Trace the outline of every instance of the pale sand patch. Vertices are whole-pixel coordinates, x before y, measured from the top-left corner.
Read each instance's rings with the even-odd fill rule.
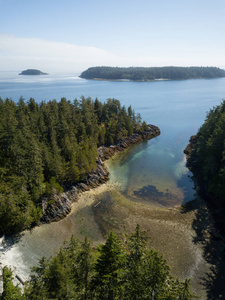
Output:
[[[95,198],[95,196],[109,189],[103,184],[95,189],[81,194],[77,202],[73,203],[71,213],[65,218],[59,221],[48,224],[43,224],[34,228],[30,231],[25,231],[16,237],[9,237],[5,239],[4,243],[0,248],[0,266],[8,265],[10,267],[23,279],[27,279],[30,273],[30,267],[37,265],[39,259],[44,256],[48,257],[54,254],[62,246],[64,241],[70,239],[72,235],[82,240],[83,240],[86,235],[94,244],[103,243],[104,238],[98,226],[95,222],[92,211],[91,206]]]

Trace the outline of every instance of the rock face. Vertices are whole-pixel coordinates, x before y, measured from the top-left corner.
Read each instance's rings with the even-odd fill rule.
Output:
[[[55,221],[58,221],[66,216],[71,210],[72,202],[75,202],[79,193],[89,190],[96,187],[102,183],[106,182],[109,178],[109,173],[107,169],[104,165],[99,155],[97,159],[97,166],[95,171],[87,175],[87,176],[84,180],[73,185],[68,185],[64,187],[64,192],[59,196],[55,195],[54,198],[55,203],[51,204],[47,204],[49,199],[46,198],[42,199],[42,207],[43,215],[41,219],[41,222],[47,223]]]
[[[150,139],[159,135],[160,135],[160,129],[153,125],[149,125],[149,129],[142,133],[135,133],[122,141],[108,147],[104,146],[99,147],[98,150],[99,155],[96,161],[97,165],[95,171],[87,175],[87,176],[84,180],[73,185],[67,185],[64,187],[64,191],[60,196],[54,195],[54,204],[48,204],[48,199],[44,198],[42,201],[42,207],[43,215],[41,219],[42,222],[47,223],[55,221],[58,221],[66,216],[71,210],[72,202],[75,202],[79,193],[92,189],[109,180],[109,173],[103,162],[104,160],[108,159],[118,152],[123,151],[129,147],[147,139]]]
[[[29,69],[25,70],[18,74],[21,75],[48,75],[48,73],[41,72],[40,70],[32,69]]]
[[[47,204],[48,200],[49,199],[43,199],[42,202],[42,209],[44,210],[44,214],[41,219],[42,222],[47,223],[54,221],[58,221],[66,216],[71,210],[71,202],[67,196],[66,193],[62,193],[60,196],[56,195],[54,195],[54,199],[55,203],[53,204]]]

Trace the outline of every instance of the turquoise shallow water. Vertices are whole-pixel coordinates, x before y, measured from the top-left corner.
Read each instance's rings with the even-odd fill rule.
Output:
[[[193,186],[190,177],[191,174],[185,166],[186,162],[185,158],[182,154],[182,159],[178,159],[175,154],[165,149],[159,151],[158,146],[160,142],[160,138],[157,138],[150,141],[144,142],[127,151],[128,153],[115,155],[115,157],[107,163],[110,171],[110,181],[115,184],[120,191],[131,198],[136,201],[146,201],[152,204],[159,204],[165,206],[172,206],[181,204],[192,199],[194,194]]]
[[[127,108],[130,104],[142,117],[146,122],[159,126],[161,130],[161,135],[153,140],[135,146],[124,154],[117,155],[109,164],[111,176],[111,182],[117,184],[119,189],[124,193],[137,200],[143,198],[147,201],[159,202],[163,205],[178,205],[193,198],[192,184],[189,178],[190,174],[185,166],[185,158],[183,151],[186,146],[191,135],[195,134],[204,121],[207,111],[214,106],[219,104],[225,96],[225,78],[208,80],[199,79],[195,80],[167,81],[145,82],[96,81],[80,79],[77,74],[54,74],[46,76],[18,76],[18,72],[0,73],[0,95],[2,99],[8,97],[16,101],[22,96],[28,101],[31,96],[37,101],[65,98],[72,100],[83,96],[104,101],[108,98],[118,98]]]

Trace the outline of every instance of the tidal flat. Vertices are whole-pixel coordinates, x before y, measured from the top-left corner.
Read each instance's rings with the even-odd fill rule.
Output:
[[[208,210],[203,208],[204,218],[208,220],[209,225],[207,230],[204,229],[204,235],[203,240],[197,242],[197,235],[196,231],[193,227],[193,223],[199,222],[198,226],[201,226],[201,220],[198,220],[199,209],[205,206],[202,200],[195,201],[194,205],[188,205],[186,207],[163,207],[135,201],[121,194],[113,185],[108,182],[95,189],[82,193],[79,198],[78,202],[74,203],[71,213],[63,220],[49,224],[45,224],[35,228],[31,231],[22,232],[16,243],[12,243],[8,240],[1,258],[2,264],[6,264],[15,268],[15,273],[26,279],[29,275],[31,266],[37,265],[38,259],[43,256],[51,256],[58,250],[65,240],[69,240],[72,234],[82,240],[86,235],[95,245],[104,242],[105,236],[110,230],[114,230],[117,234],[123,238],[126,233],[132,233],[138,223],[141,229],[148,232],[149,240],[149,247],[156,249],[159,253],[163,255],[171,269],[173,275],[183,280],[187,277],[191,279],[191,285],[194,292],[203,299],[207,299],[206,293],[208,289],[204,285],[204,280],[210,272],[211,265],[204,259],[204,245],[210,234],[213,228]]]

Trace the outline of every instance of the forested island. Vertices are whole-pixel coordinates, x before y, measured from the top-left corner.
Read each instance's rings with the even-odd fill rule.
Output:
[[[98,180],[107,175],[101,160],[111,156],[118,149],[125,148],[130,144],[141,141],[145,137],[150,138],[159,134],[159,129],[152,126],[149,134],[149,126],[141,120],[140,114],[136,115],[130,106],[126,109],[117,99],[109,99],[103,104],[97,99],[93,100],[82,96],[81,100],[68,101],[63,97],[59,103],[55,100],[38,104],[32,97],[26,104],[22,98],[17,104],[12,100],[8,99],[4,100],[0,99],[0,158],[1,162],[0,171],[0,199],[1,203],[0,218],[0,234],[8,234],[22,231],[36,224],[41,220],[46,221],[56,220],[59,213],[66,214],[70,210],[69,201],[65,195],[61,197],[62,193],[79,183],[79,190],[86,190],[89,183],[93,188]],[[97,151],[99,146],[103,146],[100,157]],[[67,211],[60,211],[64,206]],[[108,147],[114,144],[118,146]],[[46,213],[49,218],[46,219]]]
[[[207,79],[225,77],[225,70],[215,67],[160,67],[130,67],[126,68],[120,67],[103,67],[93,67],[89,68],[81,73],[80,77],[85,79],[108,80],[123,80],[142,81],[165,80],[173,80],[196,79],[201,79],[199,78]]]
[[[222,103],[208,112],[206,119],[204,123],[199,130],[196,136],[191,136],[190,143],[185,150],[185,152],[188,156],[187,165],[193,173],[196,184],[197,184],[200,195],[206,200],[214,215],[215,221],[223,235],[225,235],[225,223],[224,219],[225,207],[225,154],[225,100]]]
[[[21,75],[48,75],[48,73],[45,73],[39,70],[35,69],[29,69],[25,70],[18,74]]]

